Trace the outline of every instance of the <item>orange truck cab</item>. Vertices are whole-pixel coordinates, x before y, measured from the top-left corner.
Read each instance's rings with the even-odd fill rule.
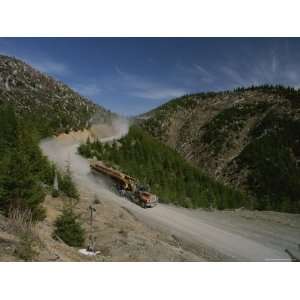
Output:
[[[152,207],[156,206],[158,204],[158,200],[157,196],[149,192],[145,191],[138,191],[137,194],[137,196],[140,202],[140,204],[143,208]]]

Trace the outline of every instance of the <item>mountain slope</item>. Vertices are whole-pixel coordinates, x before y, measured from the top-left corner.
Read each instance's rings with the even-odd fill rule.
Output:
[[[32,67],[17,59],[0,55],[0,105],[9,103],[13,104],[18,115],[28,119],[33,126],[37,126],[42,136],[48,136],[66,131],[82,129],[88,126],[92,116],[96,114],[103,116],[111,114],[101,107],[93,103],[72,90],[64,84],[32,68]]]
[[[185,158],[204,170],[212,176],[228,184],[243,189],[258,199],[253,204],[253,208],[279,210],[294,212],[300,212],[300,171],[299,167],[300,153],[300,95],[299,91],[279,86],[262,86],[245,89],[240,89],[230,92],[212,93],[189,95],[173,100],[142,116],[138,121],[140,125],[156,138],[175,149]]]

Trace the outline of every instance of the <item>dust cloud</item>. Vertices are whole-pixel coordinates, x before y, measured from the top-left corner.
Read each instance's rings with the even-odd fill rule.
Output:
[[[111,183],[107,185],[107,180],[100,176],[94,176],[91,174],[88,160],[79,155],[77,150],[80,144],[84,143],[88,140],[93,141],[98,140],[104,143],[119,139],[126,135],[128,132],[130,124],[128,119],[114,115],[113,116],[102,118],[97,117],[92,120],[90,128],[79,131],[72,131],[67,134],[63,133],[56,137],[45,139],[41,141],[40,146],[44,154],[51,160],[55,162],[57,166],[61,171],[65,170],[66,166],[70,165],[71,172],[74,178],[77,183],[96,184],[102,193],[107,192],[110,190]]]
[[[97,139],[103,142],[107,142],[112,140],[116,140],[121,138],[127,134],[130,126],[129,121],[127,118],[118,116],[112,116],[109,120],[107,119],[103,120],[95,119],[94,120],[90,129],[91,136],[92,140],[96,140]]]

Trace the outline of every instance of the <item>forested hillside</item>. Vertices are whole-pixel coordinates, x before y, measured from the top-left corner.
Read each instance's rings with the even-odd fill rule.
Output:
[[[159,196],[162,202],[168,202],[187,207],[194,208],[198,207],[223,209],[226,208],[235,208],[243,206],[249,207],[256,203],[251,204],[246,196],[233,189],[215,181],[187,162],[175,151],[159,142],[153,138],[139,127],[132,126],[127,136],[118,141],[111,144],[103,144],[99,141],[94,143],[89,142],[80,146],[79,153],[86,157],[97,157],[97,159],[102,160],[138,179],[142,185],[149,186],[151,190]]]
[[[229,185],[243,190],[258,199],[256,207],[265,210],[274,210],[290,212],[300,212],[300,109],[300,91],[282,86],[267,86],[240,88],[235,90],[216,93],[205,93],[189,95],[173,100],[142,116],[137,122],[152,136],[175,149],[183,157],[211,176]]]

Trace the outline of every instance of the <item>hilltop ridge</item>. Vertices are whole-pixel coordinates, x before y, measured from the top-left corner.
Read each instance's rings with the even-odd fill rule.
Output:
[[[29,65],[18,59],[11,57],[0,55],[0,104],[12,104],[17,114],[23,118],[25,118],[35,126],[38,124],[39,130],[42,136],[47,136],[64,132],[83,129],[89,126],[91,117],[97,114],[98,116],[105,117],[109,116],[111,113],[102,107],[75,92],[65,84],[47,75],[40,72]]]

